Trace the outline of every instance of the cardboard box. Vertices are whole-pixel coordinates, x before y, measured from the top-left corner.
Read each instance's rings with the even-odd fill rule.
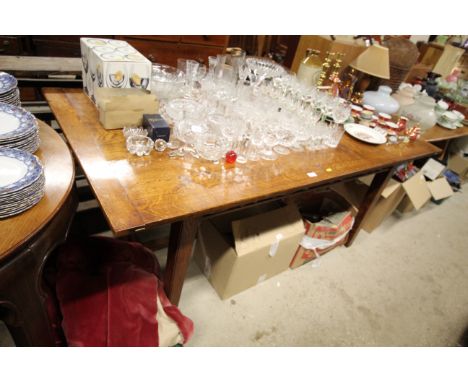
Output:
[[[403,213],[410,212],[414,210],[418,210],[424,206],[431,198],[431,194],[429,188],[422,172],[420,171],[404,183],[403,181],[402,186],[405,191],[405,196],[402,200],[400,204],[398,205],[397,210]]]
[[[316,223],[314,223],[304,217],[304,223],[306,231],[290,264],[290,268],[294,269],[320,256],[345,243],[349,233],[354,223],[354,217],[358,210],[339,194],[333,191],[316,194],[309,202],[300,206],[300,210],[303,216],[322,216],[332,214]]]
[[[433,181],[434,180],[438,178],[443,172],[445,168],[445,166],[441,163],[431,158],[429,158],[421,169],[422,172],[425,177]]]
[[[387,217],[393,213],[405,195],[405,192],[400,183],[394,179],[390,179],[373,208],[367,215],[361,226],[365,231],[370,233],[380,225]],[[367,192],[373,178],[373,174],[359,179],[359,181],[344,182],[331,187],[337,192],[351,202],[352,205],[359,207]]]
[[[453,191],[452,188],[448,182],[445,177],[443,177],[427,183],[430,192],[433,199],[433,200],[437,202],[447,198],[453,195]]]
[[[151,77],[152,73],[152,63],[126,42],[119,40],[92,38],[80,38],[80,44],[83,68],[82,73],[84,91],[91,99],[96,104],[95,93],[97,88],[133,88],[150,90]]]
[[[153,95],[143,90],[136,89],[97,88],[95,93],[97,106],[99,111],[99,118],[105,129],[117,129],[132,125],[141,126],[143,122],[143,115],[149,113],[153,113],[159,110],[159,103],[155,95]]]
[[[468,158],[466,158],[460,155],[456,154],[449,157],[447,167],[451,170],[458,174],[460,177],[460,181],[463,183],[467,180],[468,176]]]
[[[258,209],[248,209],[238,212],[203,221],[198,229],[198,238],[195,246],[194,255],[195,260],[221,298],[226,299],[286,270],[304,233],[304,228],[301,216],[295,204],[258,214]]]

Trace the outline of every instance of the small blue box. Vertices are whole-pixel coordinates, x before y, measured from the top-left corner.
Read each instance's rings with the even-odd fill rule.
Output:
[[[150,138],[154,141],[157,139],[162,139],[169,143],[170,133],[170,128],[168,124],[163,117],[159,114],[143,114],[143,126],[147,131]]]

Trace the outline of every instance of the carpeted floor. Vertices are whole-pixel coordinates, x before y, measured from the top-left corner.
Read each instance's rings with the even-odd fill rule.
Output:
[[[336,249],[322,258],[318,267],[309,264],[294,270],[289,270],[230,299],[222,301],[192,261],[190,265],[180,304],[181,311],[195,322],[195,334],[188,346],[456,346],[468,324],[468,187],[464,186],[465,193],[458,193],[439,206],[430,203],[419,212],[403,216],[393,215],[371,234],[362,231],[352,247]],[[0,346],[12,345],[5,329],[0,324]],[[158,257],[163,263],[164,251],[158,251]]]

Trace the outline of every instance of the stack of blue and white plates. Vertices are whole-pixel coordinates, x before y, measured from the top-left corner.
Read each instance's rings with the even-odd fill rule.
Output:
[[[11,104],[16,106],[20,106],[20,95],[19,90],[17,87],[17,81],[15,77],[9,74],[4,72],[0,72],[0,102]]]
[[[37,157],[27,152],[18,149],[0,148],[0,218],[4,218],[15,215],[27,210],[32,207],[40,201],[44,194],[45,177],[42,165]]]
[[[6,147],[19,149],[34,153],[38,149],[40,144],[39,135],[39,131],[37,121],[31,113],[20,107],[4,103],[0,103],[0,148]]]

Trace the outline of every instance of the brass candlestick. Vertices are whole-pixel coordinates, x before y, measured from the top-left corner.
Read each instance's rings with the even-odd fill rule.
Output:
[[[333,69],[332,73],[330,77],[330,79],[332,82],[334,78],[339,76],[339,74],[342,62],[342,57],[343,59],[344,55],[343,53],[336,53],[336,58],[332,68]]]
[[[332,58],[334,57],[335,53],[327,51],[327,55],[322,65],[322,69],[319,78],[317,82],[317,86],[322,86],[325,80],[327,79],[329,70],[332,66]]]

